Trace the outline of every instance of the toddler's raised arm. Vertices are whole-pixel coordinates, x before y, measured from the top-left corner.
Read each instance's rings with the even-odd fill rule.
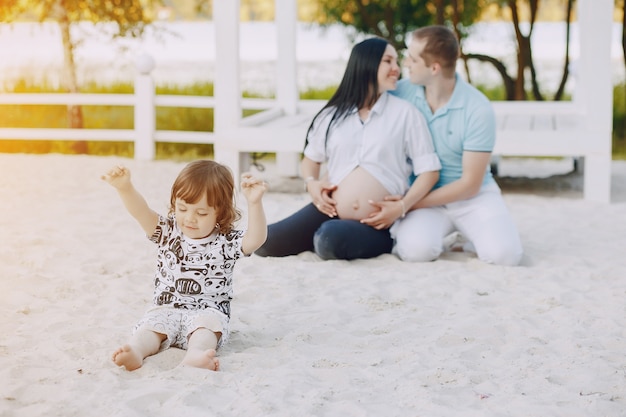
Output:
[[[247,172],[242,175],[241,189],[248,203],[248,228],[243,238],[242,245],[242,251],[246,254],[251,254],[263,244],[267,237],[267,225],[262,202],[262,196],[267,190],[267,184],[263,181],[254,177]]]
[[[123,166],[119,165],[112,168],[105,174],[100,177],[115,188],[129,213],[133,216],[143,229],[147,236],[151,236],[155,231],[158,221],[158,214],[150,208],[144,198],[134,187],[131,181],[131,177],[130,170]]]

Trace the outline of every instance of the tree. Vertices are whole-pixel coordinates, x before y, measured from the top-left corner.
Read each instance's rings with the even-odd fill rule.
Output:
[[[488,0],[318,0],[319,7],[317,21],[324,24],[340,23],[354,28],[357,32],[379,36],[388,40],[400,52],[406,48],[405,38],[406,34],[417,28],[431,24],[447,24],[452,27],[460,38],[467,36],[467,28],[476,21]]]
[[[71,29],[72,25],[82,21],[92,22],[97,25],[113,25],[115,29],[111,37],[138,37],[142,35],[144,30],[152,21],[152,16],[147,12],[152,5],[159,4],[158,0],[85,0],[2,0],[0,4],[0,22],[11,22],[19,18],[35,19],[40,22],[53,21],[59,25],[63,46],[66,89],[72,93],[80,91],[77,80],[74,52],[77,46],[77,40],[73,39]],[[83,128],[82,110],[80,106],[68,106],[68,125],[73,128]],[[83,154],[86,150],[86,143],[78,143],[76,151]]]
[[[564,92],[565,85],[567,81],[569,75],[570,53],[570,41],[571,21],[574,4],[576,0],[567,0],[565,22],[566,20],[566,45],[563,72],[562,78],[556,93],[555,92],[554,100],[561,100]]]
[[[516,0],[497,0],[493,2],[499,7],[510,12],[517,48],[517,69],[515,77],[511,76],[503,62],[493,57],[480,54],[464,54],[465,59],[474,59],[492,64],[502,77],[507,100],[527,100],[526,87],[526,72],[529,71],[532,96],[536,100],[544,100],[537,78],[537,73],[532,54],[531,39],[539,8],[539,0],[524,0],[520,3]],[[569,42],[572,12],[576,0],[567,0],[565,7],[566,37],[566,53],[562,78],[558,89],[554,96],[554,100],[560,100],[564,92],[564,88],[569,75]],[[521,27],[521,6],[527,6],[526,14],[528,18],[528,30],[525,34]]]
[[[528,76],[533,98],[537,100],[544,100],[538,81],[536,68],[533,59],[531,41],[534,26],[538,16],[540,1],[534,0],[319,0],[320,7],[318,21],[323,24],[339,23],[353,27],[357,32],[385,37],[399,50],[405,49],[405,34],[418,27],[430,24],[446,24],[454,30],[461,42],[461,57],[465,62],[468,78],[472,79],[466,62],[471,59],[491,64],[501,76],[507,100],[527,100],[526,87]],[[502,12],[508,12],[515,34],[517,63],[515,77],[509,74],[507,66],[498,58],[486,54],[464,53],[463,48],[463,40],[467,35],[469,27],[476,22],[488,6],[495,6]],[[561,100],[569,73],[569,37],[572,11],[575,0],[558,0],[565,4],[565,20],[567,25],[566,54],[563,73],[559,87],[553,99]],[[522,30],[522,16],[526,16],[528,23],[528,30]],[[624,53],[626,58],[626,36],[624,42]]]
[[[626,0],[615,0],[615,8],[621,12],[622,16],[621,25],[622,23],[622,36],[621,40],[622,54],[624,59],[624,63],[626,67]]]
[[[319,0],[319,5],[317,21],[322,24],[329,24],[338,23],[353,27],[357,32],[379,36],[386,39],[398,50],[406,49],[405,38],[406,33],[418,27],[433,23],[433,1],[424,0]]]

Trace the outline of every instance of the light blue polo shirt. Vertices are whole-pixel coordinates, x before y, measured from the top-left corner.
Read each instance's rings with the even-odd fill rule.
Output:
[[[462,155],[464,151],[485,152],[492,152],[496,137],[496,120],[492,105],[486,97],[481,92],[461,78],[457,74],[455,87],[452,95],[448,103],[433,114],[425,98],[425,87],[413,84],[407,79],[400,80],[395,91],[390,93],[407,100],[416,106],[426,118],[432,136],[435,149],[442,165],[439,181],[435,186],[435,189],[459,179],[462,174]],[[495,183],[488,164],[483,181],[483,185]]]

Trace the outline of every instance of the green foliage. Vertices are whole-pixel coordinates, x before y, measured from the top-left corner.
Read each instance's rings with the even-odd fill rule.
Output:
[[[159,4],[160,0],[64,0],[60,2],[56,0],[2,0],[0,4],[0,21],[5,22],[13,21],[19,18],[27,18],[41,21],[52,20],[61,23],[71,23],[83,21],[90,21],[97,24],[104,23],[116,23],[117,31],[113,36],[124,36],[137,37],[141,35],[146,26],[150,24],[153,19],[152,6]]]
[[[106,94],[134,94],[134,86],[132,83],[116,82],[110,84],[104,85],[99,84],[94,82],[90,82],[85,84],[81,87],[81,93]]]
[[[300,98],[304,100],[329,100],[335,92],[338,86],[326,86],[328,87],[317,89],[310,89],[306,91],[300,93]]]
[[[460,37],[466,36],[467,28],[476,21],[490,0],[318,0],[320,13],[317,17],[318,22],[325,25],[339,23],[353,28],[357,33],[379,36],[389,40],[398,51],[406,48],[405,38],[408,33],[417,28],[432,24],[446,24],[455,28]]]
[[[613,87],[613,134],[612,151],[615,158],[626,159],[626,83],[621,83]]]
[[[358,32],[382,37],[388,40],[398,49],[402,49],[406,47],[404,40],[405,34],[413,28],[433,23],[433,15],[427,10],[428,0],[319,0],[321,14],[317,20],[324,24],[340,23],[352,27]]]
[[[499,86],[489,87],[482,85],[476,85],[475,87],[484,94],[491,100],[496,101],[502,101],[506,100],[506,92],[504,86]]]
[[[166,95],[183,95],[206,96],[213,96],[214,92],[214,88],[213,83],[203,82],[197,82],[190,84],[181,86],[177,85],[169,84],[161,85],[156,87],[156,93]]]
[[[475,85],[476,88],[488,97],[491,101],[507,101],[507,96],[506,90],[502,85],[493,86]],[[566,101],[571,100],[571,96],[567,94],[563,94],[562,101]]]

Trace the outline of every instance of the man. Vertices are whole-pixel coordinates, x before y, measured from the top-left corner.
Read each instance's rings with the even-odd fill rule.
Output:
[[[411,78],[400,81],[394,94],[411,102],[423,113],[428,122],[436,151],[441,161],[440,179],[429,194],[413,206],[405,218],[397,221],[391,229],[391,235],[395,240],[394,253],[405,261],[429,261],[437,259],[444,250],[444,238],[457,230],[466,240],[463,250],[476,253],[479,259],[489,263],[501,265],[518,265],[522,258],[523,250],[517,229],[505,205],[499,188],[490,171],[490,161],[495,139],[495,115],[491,104],[485,96],[458,76],[455,71],[456,64],[459,54],[459,44],[453,32],[444,26],[430,26],[414,30],[405,63]],[[381,210],[387,204],[382,201]]]

